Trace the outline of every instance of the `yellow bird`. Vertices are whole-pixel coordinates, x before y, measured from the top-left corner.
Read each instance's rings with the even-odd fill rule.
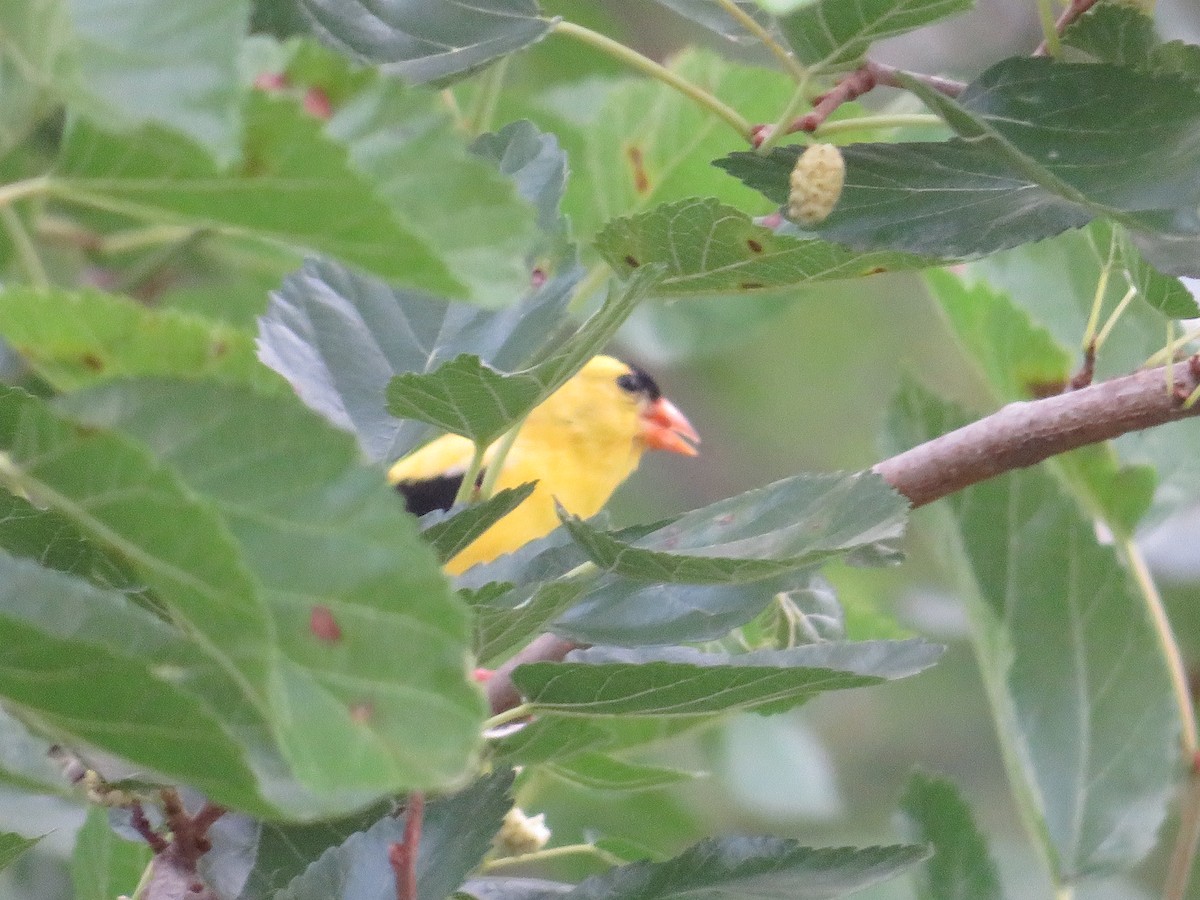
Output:
[[[609,356],[597,356],[528,415],[502,464],[495,486],[496,491],[536,481],[536,487],[526,500],[448,562],[446,570],[456,575],[479,563],[492,560],[554,530],[560,523],[555,511],[555,499],[572,514],[585,518],[595,515],[618,486],[635,470],[645,449],[662,449],[694,457],[699,436],[683,414],[661,392],[649,374]],[[473,443],[459,435],[444,435],[395,463],[388,473],[389,480],[404,496],[408,510],[418,515],[451,507],[473,454]],[[497,449],[494,443],[484,455],[485,470]]]

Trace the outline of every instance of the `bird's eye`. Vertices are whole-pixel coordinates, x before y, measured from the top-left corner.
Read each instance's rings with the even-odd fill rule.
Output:
[[[631,366],[631,371],[618,377],[617,384],[624,390],[632,394],[643,395],[652,401],[658,399],[661,395],[661,391],[653,378],[643,371]]]

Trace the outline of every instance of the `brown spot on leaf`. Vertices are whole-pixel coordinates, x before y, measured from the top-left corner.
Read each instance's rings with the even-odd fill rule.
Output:
[[[91,371],[96,372],[102,372],[105,368],[105,363],[101,358],[91,353],[85,353],[81,359],[84,366]]]
[[[534,268],[531,273],[531,279],[530,277],[531,286],[534,290],[541,288],[545,283],[547,279],[547,275],[546,270],[539,266]]]
[[[754,239],[748,239],[746,243],[751,252],[756,253],[763,253],[763,245],[758,241]]]
[[[626,255],[623,260],[632,268],[637,268],[640,266],[640,262],[632,255]]]
[[[633,145],[628,147],[626,152],[631,166],[635,191],[639,194],[649,193],[650,188],[650,181],[644,166],[644,159],[640,147]]]
[[[742,282],[738,284],[741,289],[748,290],[760,289],[766,286],[762,283],[756,282]]]
[[[887,268],[883,266],[878,266],[865,270],[862,274],[864,277],[867,276],[884,273],[887,271]]]
[[[214,358],[222,358],[228,351],[228,344],[222,340],[215,340],[211,346],[211,356]]]
[[[268,93],[277,93],[283,90],[288,84],[287,76],[283,73],[279,72],[265,72],[258,75],[254,80],[253,87],[258,90]]]
[[[363,701],[353,705],[349,711],[351,720],[357,724],[364,725],[370,722],[374,714],[374,706],[369,702]]]
[[[331,611],[326,605],[316,605],[312,607],[310,618],[310,632],[319,640],[325,643],[338,643],[342,638],[342,632]]]

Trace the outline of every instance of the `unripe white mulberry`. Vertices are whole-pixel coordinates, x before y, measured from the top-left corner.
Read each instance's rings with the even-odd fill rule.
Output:
[[[831,213],[841,195],[845,176],[845,162],[838,147],[831,144],[812,144],[798,157],[790,177],[790,191],[788,201],[788,218],[803,226],[812,226],[820,223]]]
[[[551,837],[551,832],[545,824],[544,813],[529,817],[518,807],[513,807],[505,816],[501,829],[493,840],[494,845],[499,853],[504,856],[516,856],[535,852],[543,848]]]

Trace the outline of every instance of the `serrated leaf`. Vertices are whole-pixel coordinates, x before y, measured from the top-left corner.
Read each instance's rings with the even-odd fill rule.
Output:
[[[484,0],[480,2],[428,6],[399,0],[371,3],[360,0],[300,0],[314,32],[327,43],[359,61],[374,64],[415,84],[467,75],[495,59],[514,52],[538,41],[550,30],[554,22],[540,17],[536,0]]]
[[[624,866],[586,880],[567,896],[575,900],[681,900],[693,897],[735,900],[822,900],[839,897],[894,876],[924,858],[929,851],[918,846],[808,848],[795,841],[764,837],[728,837],[703,840],[675,858],[663,863],[641,862]]]
[[[999,875],[968,807],[951,782],[916,774],[910,778],[900,802],[908,839],[933,847],[933,856],[925,861],[917,871],[918,893],[920,900],[1000,900],[1003,896]]]
[[[120,895],[131,896],[152,856],[150,849],[144,842],[132,842],[117,836],[109,824],[107,812],[100,806],[90,806],[83,826],[78,833],[70,865],[76,900],[107,900]]]
[[[428,374],[407,373],[395,376],[387,385],[388,410],[396,417],[417,419],[469,438],[479,446],[492,443],[568,380],[609,342],[629,314],[653,289],[661,275],[661,267],[645,267],[623,285],[612,285],[605,303],[560,346],[541,352],[530,367],[508,375],[482,363],[476,356],[459,356]]]
[[[257,360],[253,340],[238,329],[175,310],[149,308],[126,297],[93,291],[34,290],[15,285],[7,287],[0,303],[0,334],[32,365],[39,375],[61,390],[68,390],[100,380],[136,375],[194,377],[210,377],[248,383],[265,392],[285,390],[285,385]]]
[[[11,832],[0,832],[0,871],[2,871],[13,863],[24,852],[37,844],[44,836],[29,838]]]
[[[972,0],[815,0],[780,18],[779,23],[799,61],[815,72],[852,68],[875,41],[907,32],[946,17],[969,10],[973,5]]]
[[[443,564],[476,539],[481,534],[523,502],[532,492],[535,485],[531,483],[501,491],[482,502],[454,508],[444,512],[438,511],[428,514],[421,519],[423,539],[428,542]]]
[[[261,360],[287,378],[304,402],[337,426],[353,431],[371,459],[391,461],[415,447],[432,429],[423,423],[398,421],[387,412],[383,390],[391,377],[403,372],[430,372],[462,353],[471,353],[499,369],[515,369],[526,363],[553,330],[561,324],[572,289],[580,274],[575,270],[551,279],[519,304],[503,311],[489,311],[398,288],[324,260],[310,260],[273,294],[268,312],[259,320],[259,343]]]
[[[779,62],[764,45],[759,35],[746,27],[743,21],[731,15],[722,5],[711,0],[657,0],[661,5],[715,33],[723,39],[722,48],[728,51],[732,50],[737,57],[764,66],[778,67]],[[749,16],[781,45],[787,45],[776,20],[765,11],[762,5],[754,0],[732,0],[742,13]]]
[[[615,271],[625,274],[645,264],[665,263],[667,272],[656,292],[671,297],[775,290],[817,282],[857,277],[878,272],[920,268],[934,261],[891,251],[856,252],[825,240],[789,236],[755,224],[743,213],[712,198],[695,198],[663,204],[636,216],[611,220],[597,236],[597,249]]]
[[[546,771],[572,784],[594,790],[626,792],[654,790],[697,778],[696,774],[675,769],[632,763],[597,752],[588,752],[571,756],[567,759],[549,764]]]
[[[570,757],[585,751],[600,751],[613,741],[604,731],[592,722],[578,720],[569,720],[569,728],[562,727],[564,721],[544,718],[529,722],[521,729],[497,742],[492,751],[494,759],[505,765],[530,765]]]
[[[548,623],[575,603],[587,588],[586,584],[571,581],[557,582],[550,581],[528,590],[513,590],[507,584],[505,593],[486,602],[473,604],[475,631],[475,654],[482,665],[490,665],[505,658],[537,634],[545,630]]]
[[[907,516],[908,502],[877,476],[856,474],[797,475],[695,510],[632,542],[622,541],[560,510],[560,517],[571,534],[599,567],[636,580],[699,584],[748,582],[773,577],[794,569],[817,564],[831,557],[900,537]]]
[[[180,225],[328,253],[382,275],[429,289],[461,294],[463,288],[422,240],[400,225],[387,205],[377,197],[373,183],[353,169],[342,146],[321,133],[321,123],[290,102],[256,93],[247,100],[247,132],[242,162],[232,170],[218,170],[198,146],[159,127],[144,127],[132,135],[116,136],[79,121],[70,129],[50,191],[60,201],[106,210],[146,223]]]
[[[973,637],[1012,782],[1032,835],[1044,843],[1056,882],[1064,884],[1085,876],[1127,869],[1151,849],[1174,792],[1177,773],[1179,717],[1151,618],[1111,547],[1098,543],[1091,520],[1080,514],[1047,474],[1030,468],[985,482],[955,496],[954,515],[959,534]],[[910,390],[904,400],[905,418],[913,436],[929,434],[929,419],[952,417],[944,405]]]
[[[822,237],[862,251],[877,250],[903,251],[942,260],[971,257],[1047,237],[1087,224],[1092,214],[1001,165],[982,149],[965,142],[954,140],[940,143],[858,144],[842,148],[846,169],[844,189],[831,215],[814,229]],[[765,156],[742,150],[713,163],[780,204],[787,203],[788,178],[802,146],[777,147]]]
[[[1061,36],[1062,44],[1086,54],[1096,61],[1110,63],[1130,68],[1145,68],[1157,43],[1152,17],[1128,3],[1097,3],[1071,23]]]
[[[483,709],[479,692],[462,677],[469,638],[466,616],[414,524],[376,470],[362,466],[352,440],[289,397],[262,397],[240,388],[177,382],[133,382],[102,387],[69,398],[72,413],[87,425],[114,428],[133,435],[223,517],[257,586],[271,625],[270,651],[278,661],[270,691],[271,712],[280,724],[280,741],[301,779],[319,792],[335,793],[348,788],[389,791],[438,786],[459,777],[476,749]]]
[[[935,663],[943,648],[918,640],[851,643],[831,642],[780,651],[758,651],[738,656],[708,653],[682,647],[629,650],[598,648],[573,652],[565,663],[539,663],[520,666],[513,672],[513,680],[532,706],[544,713],[577,716],[688,716],[771,706],[772,710],[796,706],[823,691],[865,686],[911,675]]]
[[[456,794],[426,804],[415,868],[418,900],[441,900],[451,894],[483,859],[512,802],[508,795],[513,779],[512,770],[503,770],[478,780]],[[388,860],[388,846],[403,839],[405,817],[387,815],[366,830],[352,835],[342,843],[326,851],[283,890],[274,895],[275,900],[328,900],[332,897],[390,897],[395,895],[395,874]]]

